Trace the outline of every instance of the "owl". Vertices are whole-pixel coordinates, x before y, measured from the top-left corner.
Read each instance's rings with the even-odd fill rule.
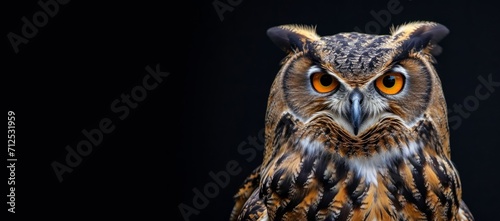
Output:
[[[243,220],[278,221],[285,220],[474,220],[473,216],[462,199],[462,189],[459,174],[451,159],[446,103],[439,78],[435,68],[436,58],[443,50],[438,44],[450,31],[441,24],[428,21],[415,21],[392,27],[388,35],[376,35],[353,32],[340,33],[328,36],[318,36],[314,27],[302,25],[285,25],[273,27],[266,31],[271,41],[286,53],[270,90],[265,119],[265,148],[262,163],[246,179],[234,197],[235,204],[230,216],[230,221]]]

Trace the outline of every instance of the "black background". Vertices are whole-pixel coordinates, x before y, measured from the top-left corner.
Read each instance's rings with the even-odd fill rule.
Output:
[[[222,22],[210,1],[187,3],[179,1],[168,3],[113,3],[73,1],[60,6],[58,13],[25,44],[19,46],[19,53],[15,53],[7,36],[10,31],[21,36],[22,16],[30,19],[41,9],[36,1],[10,1],[2,7],[2,64],[6,87],[7,108],[16,112],[16,218],[31,215],[66,218],[108,215],[121,218],[132,215],[182,220],[179,205],[193,206],[194,189],[202,191],[214,182],[209,174],[224,171],[228,162],[238,162],[238,173],[229,177],[227,185],[214,190],[207,206],[196,210],[189,220],[227,220],[233,205],[232,197],[243,180],[261,161],[261,151],[254,157],[237,150],[239,145],[247,145],[248,137],[257,137],[263,127],[268,92],[284,54],[267,38],[265,31],[272,26],[291,23],[316,25],[318,34],[325,35],[351,31],[356,27],[366,31],[365,24],[377,20],[369,13],[388,9],[387,1],[229,1],[220,0],[233,10],[224,12]],[[444,50],[436,66],[441,78],[448,105],[463,104],[467,97],[474,96],[479,76],[486,78],[491,74],[494,81],[500,81],[499,64],[499,11],[490,3],[476,1],[467,3],[458,2],[446,3],[399,0],[402,12],[391,15],[390,24],[395,25],[417,20],[428,20],[442,23],[450,29],[450,34],[440,43]],[[463,186],[463,197],[477,220],[490,220],[495,216],[499,195],[498,163],[499,145],[496,140],[498,136],[500,87],[480,103],[456,129],[451,129],[452,160],[460,172]],[[81,131],[96,129],[103,118],[111,119],[116,130],[103,136],[103,140],[60,184],[51,166],[53,161],[64,162],[67,144],[73,148],[84,138]],[[142,83],[146,65],[155,69],[158,63],[161,71],[171,73],[157,88],[147,93],[147,97],[122,121],[110,108],[110,104]],[[381,34],[387,34],[390,27],[379,24]]]

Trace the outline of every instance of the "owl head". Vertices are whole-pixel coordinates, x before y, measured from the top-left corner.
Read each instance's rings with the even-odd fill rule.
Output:
[[[353,139],[363,139],[369,137],[375,127],[382,128],[385,123],[388,128],[395,122],[408,130],[412,129],[419,120],[425,117],[435,122],[438,129],[448,130],[446,108],[439,78],[434,67],[435,56],[441,53],[441,48],[436,44],[450,32],[444,25],[431,22],[412,22],[393,28],[389,35],[376,35],[353,32],[340,33],[328,36],[319,36],[313,27],[297,25],[283,25],[268,29],[267,34],[272,41],[287,54],[271,88],[266,119],[268,134],[272,134],[273,129],[284,114],[291,114],[294,118],[306,125],[319,116],[328,116],[345,134]]]

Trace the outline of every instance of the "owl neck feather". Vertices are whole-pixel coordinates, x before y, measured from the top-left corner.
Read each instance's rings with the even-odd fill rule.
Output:
[[[434,153],[441,153],[443,148],[432,124],[427,121],[421,121],[415,124],[411,131],[409,130],[401,123],[392,119],[383,119],[379,125],[369,129],[358,137],[354,137],[350,134],[340,129],[337,125],[333,125],[331,120],[326,117],[319,117],[305,126],[291,114],[285,114],[277,124],[273,144],[274,147],[271,159],[276,158],[279,152],[297,151],[303,156],[319,156],[327,154],[332,155],[332,159],[345,165],[348,170],[353,172],[356,177],[361,178],[366,182],[378,185],[377,177],[380,172],[394,165],[395,162],[406,161],[413,158],[423,151],[430,151]],[[427,143],[433,143],[432,147]],[[419,137],[418,141],[415,137]]]
[[[375,139],[363,140],[346,140],[345,134],[328,125],[325,121],[318,119],[317,124],[306,126],[289,115],[285,115],[277,124],[272,144],[275,148],[271,149],[269,160],[264,162],[261,174],[260,196],[267,204],[267,209],[272,219],[278,220],[287,216],[303,216],[300,211],[295,209],[300,205],[309,205],[312,216],[341,220],[353,216],[360,217],[383,218],[383,220],[396,220],[413,215],[416,219],[433,220],[438,214],[443,219],[453,220],[451,216],[457,211],[461,198],[460,181],[451,161],[440,150],[442,145],[432,124],[426,120],[416,124],[412,131],[405,131],[406,137],[396,131],[401,130],[396,122],[385,122],[390,124],[384,131],[389,133]]]

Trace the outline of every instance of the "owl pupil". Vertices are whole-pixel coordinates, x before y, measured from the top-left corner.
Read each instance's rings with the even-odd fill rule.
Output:
[[[387,76],[383,78],[383,85],[388,88],[390,88],[394,86],[396,82],[396,80],[394,76]]]
[[[327,86],[331,84],[332,84],[332,82],[333,80],[331,76],[324,74],[325,75],[321,76],[320,81],[323,86]]]

